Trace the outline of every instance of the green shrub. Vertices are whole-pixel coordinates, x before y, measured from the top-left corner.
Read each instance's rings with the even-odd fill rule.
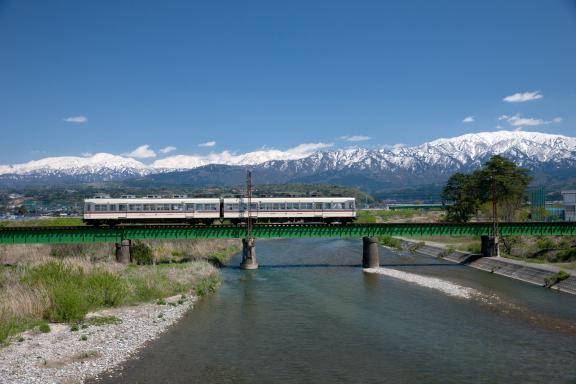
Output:
[[[51,329],[49,325],[50,324],[44,323],[39,326],[39,331],[43,333],[48,333],[52,330]]]
[[[53,287],[51,294],[52,304],[48,310],[46,316],[46,318],[52,322],[62,322],[79,321],[83,319],[89,310],[89,304],[81,288],[72,284],[63,284],[59,286]]]
[[[545,237],[537,240],[536,243],[539,249],[543,250],[546,249],[554,249],[557,247],[555,242],[550,238],[549,237]]]
[[[70,330],[71,332],[75,332],[79,330],[79,328],[78,324],[73,324],[72,326],[71,324]]]
[[[195,293],[200,297],[204,296],[209,293],[215,292],[216,289],[220,283],[220,279],[218,275],[212,275],[202,279],[198,282],[194,288]]]
[[[127,288],[125,283],[121,277],[106,271],[96,271],[87,276],[85,284],[87,289],[88,297],[91,304],[95,307],[110,307],[119,306],[124,300],[127,294]]]
[[[570,277],[570,274],[567,273],[563,271],[561,271],[557,273],[549,276],[545,278],[545,287],[550,287]]]
[[[401,242],[399,239],[389,236],[378,236],[378,240],[380,244],[386,246],[398,249],[401,249]]]
[[[466,248],[466,251],[477,254],[481,252],[481,244],[479,243],[471,243],[473,244],[469,244]]]
[[[162,298],[158,300],[157,303],[159,305],[166,305],[166,301]]]
[[[131,248],[131,254],[134,261],[139,265],[150,265],[154,263],[154,258],[152,249],[146,244],[137,240],[132,243]]]
[[[80,338],[80,341],[87,341],[88,337],[86,335],[82,335]]]
[[[12,332],[13,327],[13,323],[12,321],[9,321],[5,322],[0,322],[0,345],[2,345],[6,344],[6,341]]]
[[[576,248],[569,248],[571,249],[566,249],[559,252],[557,256],[558,261],[563,262],[567,262],[576,261]]]

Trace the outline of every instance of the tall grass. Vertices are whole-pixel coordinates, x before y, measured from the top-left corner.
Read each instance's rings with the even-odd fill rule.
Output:
[[[170,265],[131,266],[109,270],[101,265],[87,267],[81,263],[68,263],[64,261],[52,261],[46,264],[27,267],[2,268],[0,304],[0,343],[14,332],[43,320],[54,322],[74,322],[83,320],[88,312],[101,308],[116,307],[125,304],[136,304],[194,291],[199,295],[203,295],[214,290],[219,280],[216,268],[206,261],[196,261],[191,263]]]

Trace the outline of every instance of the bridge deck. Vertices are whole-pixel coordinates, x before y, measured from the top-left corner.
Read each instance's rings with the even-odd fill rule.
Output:
[[[200,226],[178,225],[132,225],[130,226],[100,227],[81,226],[67,227],[8,227],[0,228],[0,244],[63,243],[95,243],[118,242],[124,239],[184,239],[207,238],[241,238],[245,236],[245,227],[228,225]],[[365,236],[471,236],[492,235],[492,223],[466,223],[462,224],[440,223],[383,223],[381,224],[360,224],[338,225],[314,224],[256,224],[253,228],[253,235],[257,238],[292,238],[315,237],[333,238],[342,237],[359,238]],[[512,222],[499,224],[500,235],[565,235],[576,236],[576,223],[564,222],[549,223],[545,222]]]

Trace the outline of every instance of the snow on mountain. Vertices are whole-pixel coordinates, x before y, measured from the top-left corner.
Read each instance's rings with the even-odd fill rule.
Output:
[[[21,164],[0,166],[0,179],[30,179],[46,177],[57,180],[86,181],[111,180],[152,174],[195,169],[209,164],[248,165],[269,175],[281,175],[289,179],[312,176],[328,172],[346,174],[358,173],[382,180],[393,178],[401,179],[419,175],[426,178],[443,177],[459,170],[470,170],[478,167],[495,154],[502,154],[522,166],[535,169],[544,165],[569,171],[576,166],[576,138],[559,135],[519,131],[500,131],[468,134],[452,138],[443,138],[416,146],[399,146],[375,149],[354,148],[317,152],[331,145],[320,143],[302,145],[285,151],[264,149],[243,154],[234,154],[227,151],[203,156],[171,156],[147,165],[131,158],[102,153],[87,157],[52,157]]]
[[[416,174],[433,169],[438,173],[451,173],[456,170],[476,168],[495,154],[502,154],[522,166],[532,167],[540,163],[576,164],[576,138],[542,133],[517,131],[500,131],[469,134],[453,138],[439,139],[415,147],[397,146],[391,149],[383,149],[370,150],[359,148],[316,153],[304,159],[292,161],[273,161],[262,164],[262,168],[274,168],[295,174],[312,174],[320,172],[349,170],[378,172],[387,171],[391,172],[398,171],[408,172]]]
[[[21,164],[9,165],[0,165],[0,175],[37,176],[60,175],[65,175],[69,176],[90,174],[101,175],[143,175],[151,173],[150,167],[134,159],[105,153],[99,153],[94,155],[86,157],[77,157],[73,156],[59,157],[50,157]]]

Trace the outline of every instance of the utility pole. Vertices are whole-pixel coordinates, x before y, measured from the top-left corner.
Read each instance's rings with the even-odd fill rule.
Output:
[[[247,213],[246,222],[246,232],[245,237],[242,241],[243,247],[242,261],[240,267],[243,269],[257,269],[258,265],[256,260],[255,245],[255,239],[252,232],[253,227],[252,218],[252,178],[251,171],[247,171],[246,184],[246,195],[247,205],[246,209]]]
[[[493,170],[491,174],[492,210],[492,236],[482,236],[482,255],[490,257],[493,256],[499,256],[499,236],[497,203],[497,199],[496,178]]]
[[[247,211],[246,232],[246,238],[249,239],[253,238],[252,233],[252,177],[251,172],[249,169],[247,172],[246,184],[247,186],[246,198],[247,196]]]

